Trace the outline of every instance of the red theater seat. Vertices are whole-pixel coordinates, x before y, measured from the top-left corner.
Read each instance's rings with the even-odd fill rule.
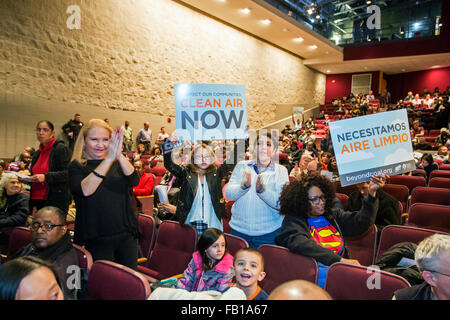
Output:
[[[437,177],[450,178],[450,170],[433,170],[430,175],[430,179]]]
[[[415,203],[429,203],[434,204],[445,205],[450,206],[450,189],[430,187],[416,187],[411,194],[410,205],[412,205]]]
[[[154,282],[180,274],[186,269],[194,251],[196,250],[197,238],[197,230],[191,226],[186,224],[182,225],[178,222],[165,220],[159,226],[156,242],[148,260],[143,266],[138,266],[138,271],[149,277],[149,281]]]
[[[403,176],[398,175],[394,176],[391,176],[389,180],[389,184],[393,184],[402,185],[408,187],[410,194],[414,188],[418,186],[426,186],[426,181],[424,177],[412,176]]]
[[[450,206],[433,204],[425,203],[416,203],[410,206],[408,220],[408,225],[440,231],[450,233]]]
[[[450,189],[450,178],[435,177],[429,180],[429,187],[441,188],[445,188]]]
[[[404,288],[411,287],[406,279],[397,275],[377,269],[372,269],[365,267],[338,262],[331,265],[328,270],[325,286],[325,290],[329,293],[334,300],[391,300],[395,291]],[[370,277],[373,277],[374,272],[378,272],[379,281],[377,288],[376,283],[372,283]],[[374,287],[367,285],[372,284]]]
[[[428,229],[410,226],[388,225],[382,230],[378,247],[375,262],[382,256],[384,252],[388,250],[394,245],[401,242],[412,242],[417,244],[426,238],[436,233],[444,233],[434,230]]]
[[[349,252],[350,257],[359,261],[360,265],[369,266],[373,264],[376,252],[377,242],[377,229],[374,224],[369,230],[362,235],[355,237],[347,237],[344,239],[345,245]]]
[[[150,295],[151,291],[149,282],[139,273],[125,266],[110,261],[100,260],[94,261],[94,263],[89,273],[87,284],[87,300],[147,300]]]
[[[266,244],[259,247],[258,249],[264,257],[266,276],[262,283],[262,287],[268,294],[279,285],[287,281],[300,279],[316,283],[318,274],[318,267],[317,263],[314,259],[290,252],[288,249],[280,246]]]
[[[228,233],[224,233],[225,235],[228,252],[233,256],[235,256],[236,252],[241,249],[246,248],[250,247],[249,246],[246,240],[242,238]]]
[[[388,183],[390,184],[384,184],[383,189],[384,191],[392,196],[398,200],[402,205],[403,212],[407,212],[409,193],[409,188],[404,185],[400,185]]]

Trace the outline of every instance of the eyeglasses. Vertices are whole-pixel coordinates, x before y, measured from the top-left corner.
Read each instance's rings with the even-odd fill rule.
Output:
[[[310,202],[315,205],[322,203],[320,202],[325,202],[326,199],[324,195],[321,195],[321,196],[310,198],[309,199]]]
[[[427,271],[440,274],[445,276],[450,277],[450,274],[443,273],[433,270],[425,270]]]
[[[30,227],[33,231],[37,231],[38,229],[42,227],[42,230],[46,232],[49,232],[53,230],[53,228],[57,227],[61,227],[66,225],[56,225],[48,223],[46,223],[42,224],[38,222],[33,222]]]

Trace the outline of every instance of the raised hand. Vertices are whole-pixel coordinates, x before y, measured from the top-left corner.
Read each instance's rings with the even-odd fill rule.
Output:
[[[376,195],[376,191],[384,186],[389,177],[389,175],[383,174],[381,175],[377,175],[372,177],[369,184],[369,194],[373,197],[377,196]]]
[[[251,185],[251,172],[247,171],[245,171],[243,175],[243,178],[241,182],[241,187],[245,189],[249,188]]]

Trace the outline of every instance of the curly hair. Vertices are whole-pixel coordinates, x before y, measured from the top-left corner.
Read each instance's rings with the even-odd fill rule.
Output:
[[[325,197],[325,216],[331,214],[332,209],[335,196],[335,189],[333,183],[326,177],[316,172],[310,172],[307,174],[302,174],[297,177],[297,179],[286,185],[284,187],[281,193],[280,200],[280,215],[289,215],[294,217],[309,218],[312,210],[308,195],[309,189],[314,186],[318,187],[323,193]]]

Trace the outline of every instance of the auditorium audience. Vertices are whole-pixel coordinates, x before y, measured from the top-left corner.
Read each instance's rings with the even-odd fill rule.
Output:
[[[122,153],[123,131],[114,131],[101,119],[91,119],[83,128],[74,147],[74,152],[68,169],[69,173],[70,188],[74,197],[76,208],[74,243],[85,247],[92,255],[94,260],[107,260],[117,262],[133,269],[137,268],[138,244],[138,224],[128,189],[139,184],[139,176],[134,167]]]
[[[0,300],[64,300],[64,296],[61,289],[61,283],[53,266],[49,263],[35,257],[28,256],[9,261],[0,266]]]
[[[68,278],[73,274],[68,267],[73,266],[78,266],[79,263],[77,254],[72,244],[71,237],[66,226],[66,213],[55,207],[48,206],[41,209],[34,214],[30,227],[31,231],[31,243],[19,250],[13,257],[13,259],[20,257],[33,256],[41,259],[53,264],[61,282],[61,286],[65,299],[73,300],[77,298],[77,289],[68,282]]]
[[[415,285],[411,287],[398,290],[394,293],[393,299],[398,300],[450,300],[450,235],[435,234],[420,242],[415,251],[415,261],[424,280],[423,284]]]
[[[130,126],[130,122],[129,120],[125,120],[124,124],[122,127],[123,132],[124,136],[123,137],[124,151],[126,152],[130,152],[132,151],[133,141],[133,130]]]
[[[67,213],[68,207],[71,201],[70,196],[67,166],[69,164],[71,153],[70,149],[65,145],[63,141],[55,139],[54,124],[47,120],[43,120],[38,122],[36,126],[36,136],[39,143],[39,149],[35,152],[31,161],[30,169],[32,182],[30,196],[30,210],[36,209],[37,210],[45,206],[55,206]]]
[[[438,164],[435,162],[432,156],[432,155],[427,153],[423,155],[420,162],[417,167],[420,169],[421,169],[425,170],[426,174],[426,181],[428,182],[431,172],[435,170],[438,170],[439,168]]]
[[[435,142],[436,147],[446,146],[450,146],[450,134],[445,127],[444,127],[440,129],[440,133],[439,136],[436,137]]]
[[[149,152],[151,148],[152,136],[152,131],[150,128],[150,124],[149,122],[145,122],[143,128],[139,130],[139,131],[136,137],[136,143],[137,145],[142,144],[145,146],[145,152]]]

